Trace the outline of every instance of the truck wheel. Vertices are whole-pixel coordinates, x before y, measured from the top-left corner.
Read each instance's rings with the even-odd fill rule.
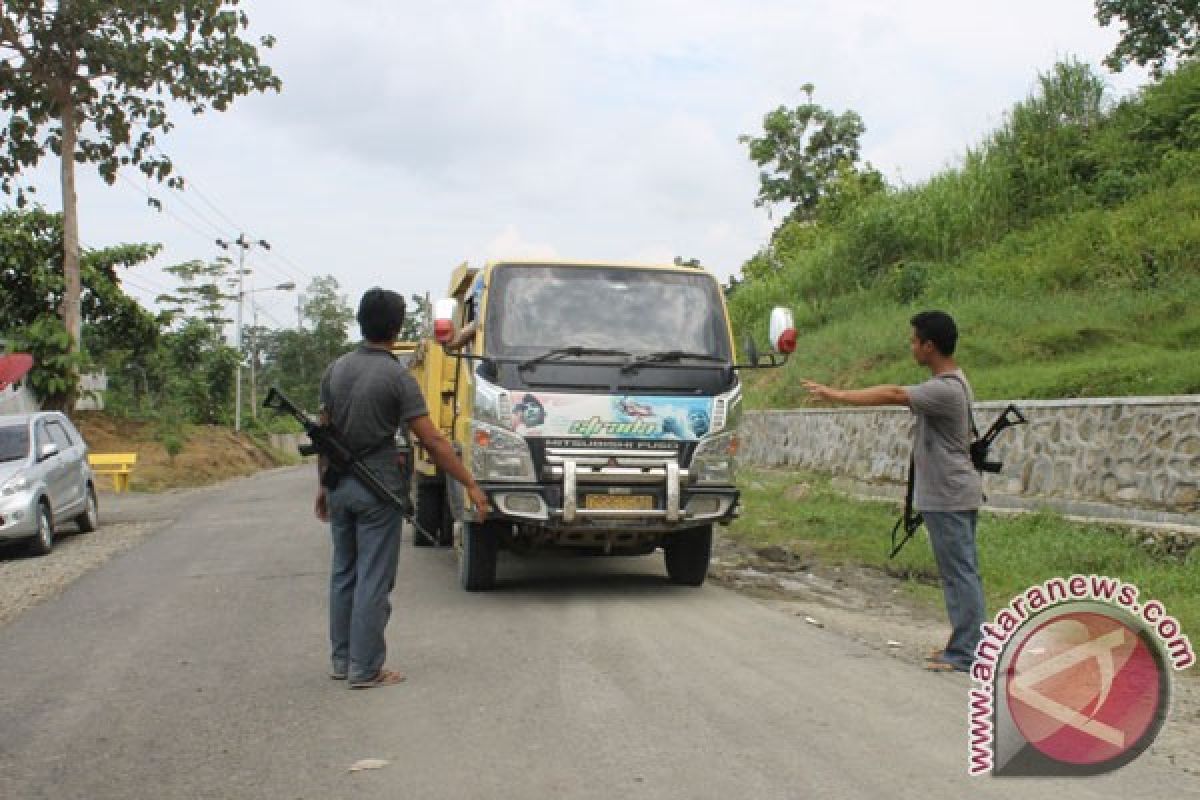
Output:
[[[462,527],[462,550],[459,561],[460,583],[466,591],[484,591],[492,589],[495,584],[497,563],[499,531],[495,526],[487,523],[465,522]]]
[[[669,579],[676,584],[691,586],[699,586],[703,584],[707,575],[712,546],[712,525],[681,531],[666,536],[663,547],[665,564]]]
[[[431,541],[420,533],[414,530],[413,543],[415,547],[428,547],[443,543],[446,533],[442,530],[445,504],[443,484],[433,482],[425,483],[418,480],[415,490],[415,504],[414,515],[417,525],[433,537],[435,541]]]

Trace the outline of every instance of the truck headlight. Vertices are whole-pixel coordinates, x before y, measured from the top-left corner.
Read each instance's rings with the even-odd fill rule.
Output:
[[[697,484],[733,485],[735,476],[738,441],[736,432],[730,431],[701,439],[691,461],[691,472]]]
[[[0,495],[7,496],[13,495],[28,490],[31,484],[27,475],[23,473],[17,473],[0,487]]]
[[[500,427],[478,420],[472,420],[471,425],[472,448],[471,455],[472,471],[475,478],[481,480],[519,482],[536,482],[536,476],[529,448],[524,438]]]

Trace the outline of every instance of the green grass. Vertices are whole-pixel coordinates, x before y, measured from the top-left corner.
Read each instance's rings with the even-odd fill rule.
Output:
[[[771,306],[791,306],[801,332],[800,347],[787,369],[749,375],[747,396],[750,406],[775,407],[803,404],[802,377],[840,385],[914,382],[924,377],[908,356],[908,319],[919,309],[940,308],[953,314],[961,326],[961,359],[982,399],[1005,399],[1200,393],[1200,64],[1190,64],[1116,105],[1101,100],[1102,80],[1078,62],[1068,62],[1039,77],[1036,92],[1010,110],[1001,126],[954,167],[920,184],[874,193],[834,216],[784,221],[766,248],[743,265],[744,280],[731,295],[730,310],[739,336],[751,334],[764,343]]]
[[[1052,514],[998,515],[983,513],[980,520],[978,542],[982,577],[991,615],[1027,588],[1054,577],[1082,574],[1108,575],[1138,586],[1144,599],[1159,599],[1196,643],[1200,646],[1200,547],[1193,548],[1184,559],[1154,553],[1126,539],[1114,528],[1070,522]],[[832,489],[829,478],[818,474],[744,469],[740,481],[746,513],[727,531],[730,538],[748,545],[784,544],[831,564],[853,564],[881,568],[907,580],[907,587],[922,603],[940,604],[941,592],[936,585],[936,567],[923,529],[894,560],[888,561],[889,533],[899,513],[898,504],[856,500]],[[810,487],[806,495],[788,498],[787,488],[802,483]]]
[[[765,408],[802,406],[809,401],[799,382],[806,378],[845,387],[887,383],[911,384],[923,380],[927,374],[913,362],[908,348],[909,318],[921,308],[941,308],[953,314],[960,325],[959,362],[967,369],[979,400],[1181,394],[1200,393],[1200,275],[1182,277],[1165,287],[1135,291],[1123,289],[1066,291],[1015,295],[985,293],[929,298],[904,306],[869,290],[831,302],[832,318],[828,323],[802,331],[797,351],[785,368],[748,374],[746,395],[749,407]]]

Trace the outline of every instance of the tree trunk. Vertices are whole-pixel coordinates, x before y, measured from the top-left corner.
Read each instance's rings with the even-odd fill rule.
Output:
[[[63,244],[64,292],[60,312],[64,325],[71,338],[70,347],[71,352],[79,352],[81,344],[81,302],[80,257],[77,210],[77,198],[75,188],[75,154],[77,143],[77,129],[76,108],[68,90],[61,104],[62,144],[61,159],[61,182],[63,213]]]

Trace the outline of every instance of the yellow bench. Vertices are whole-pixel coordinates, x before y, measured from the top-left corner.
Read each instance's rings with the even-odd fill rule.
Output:
[[[98,474],[108,475],[112,477],[114,489],[118,493],[128,490],[130,474],[137,460],[137,453],[89,453],[88,460],[94,472]]]

